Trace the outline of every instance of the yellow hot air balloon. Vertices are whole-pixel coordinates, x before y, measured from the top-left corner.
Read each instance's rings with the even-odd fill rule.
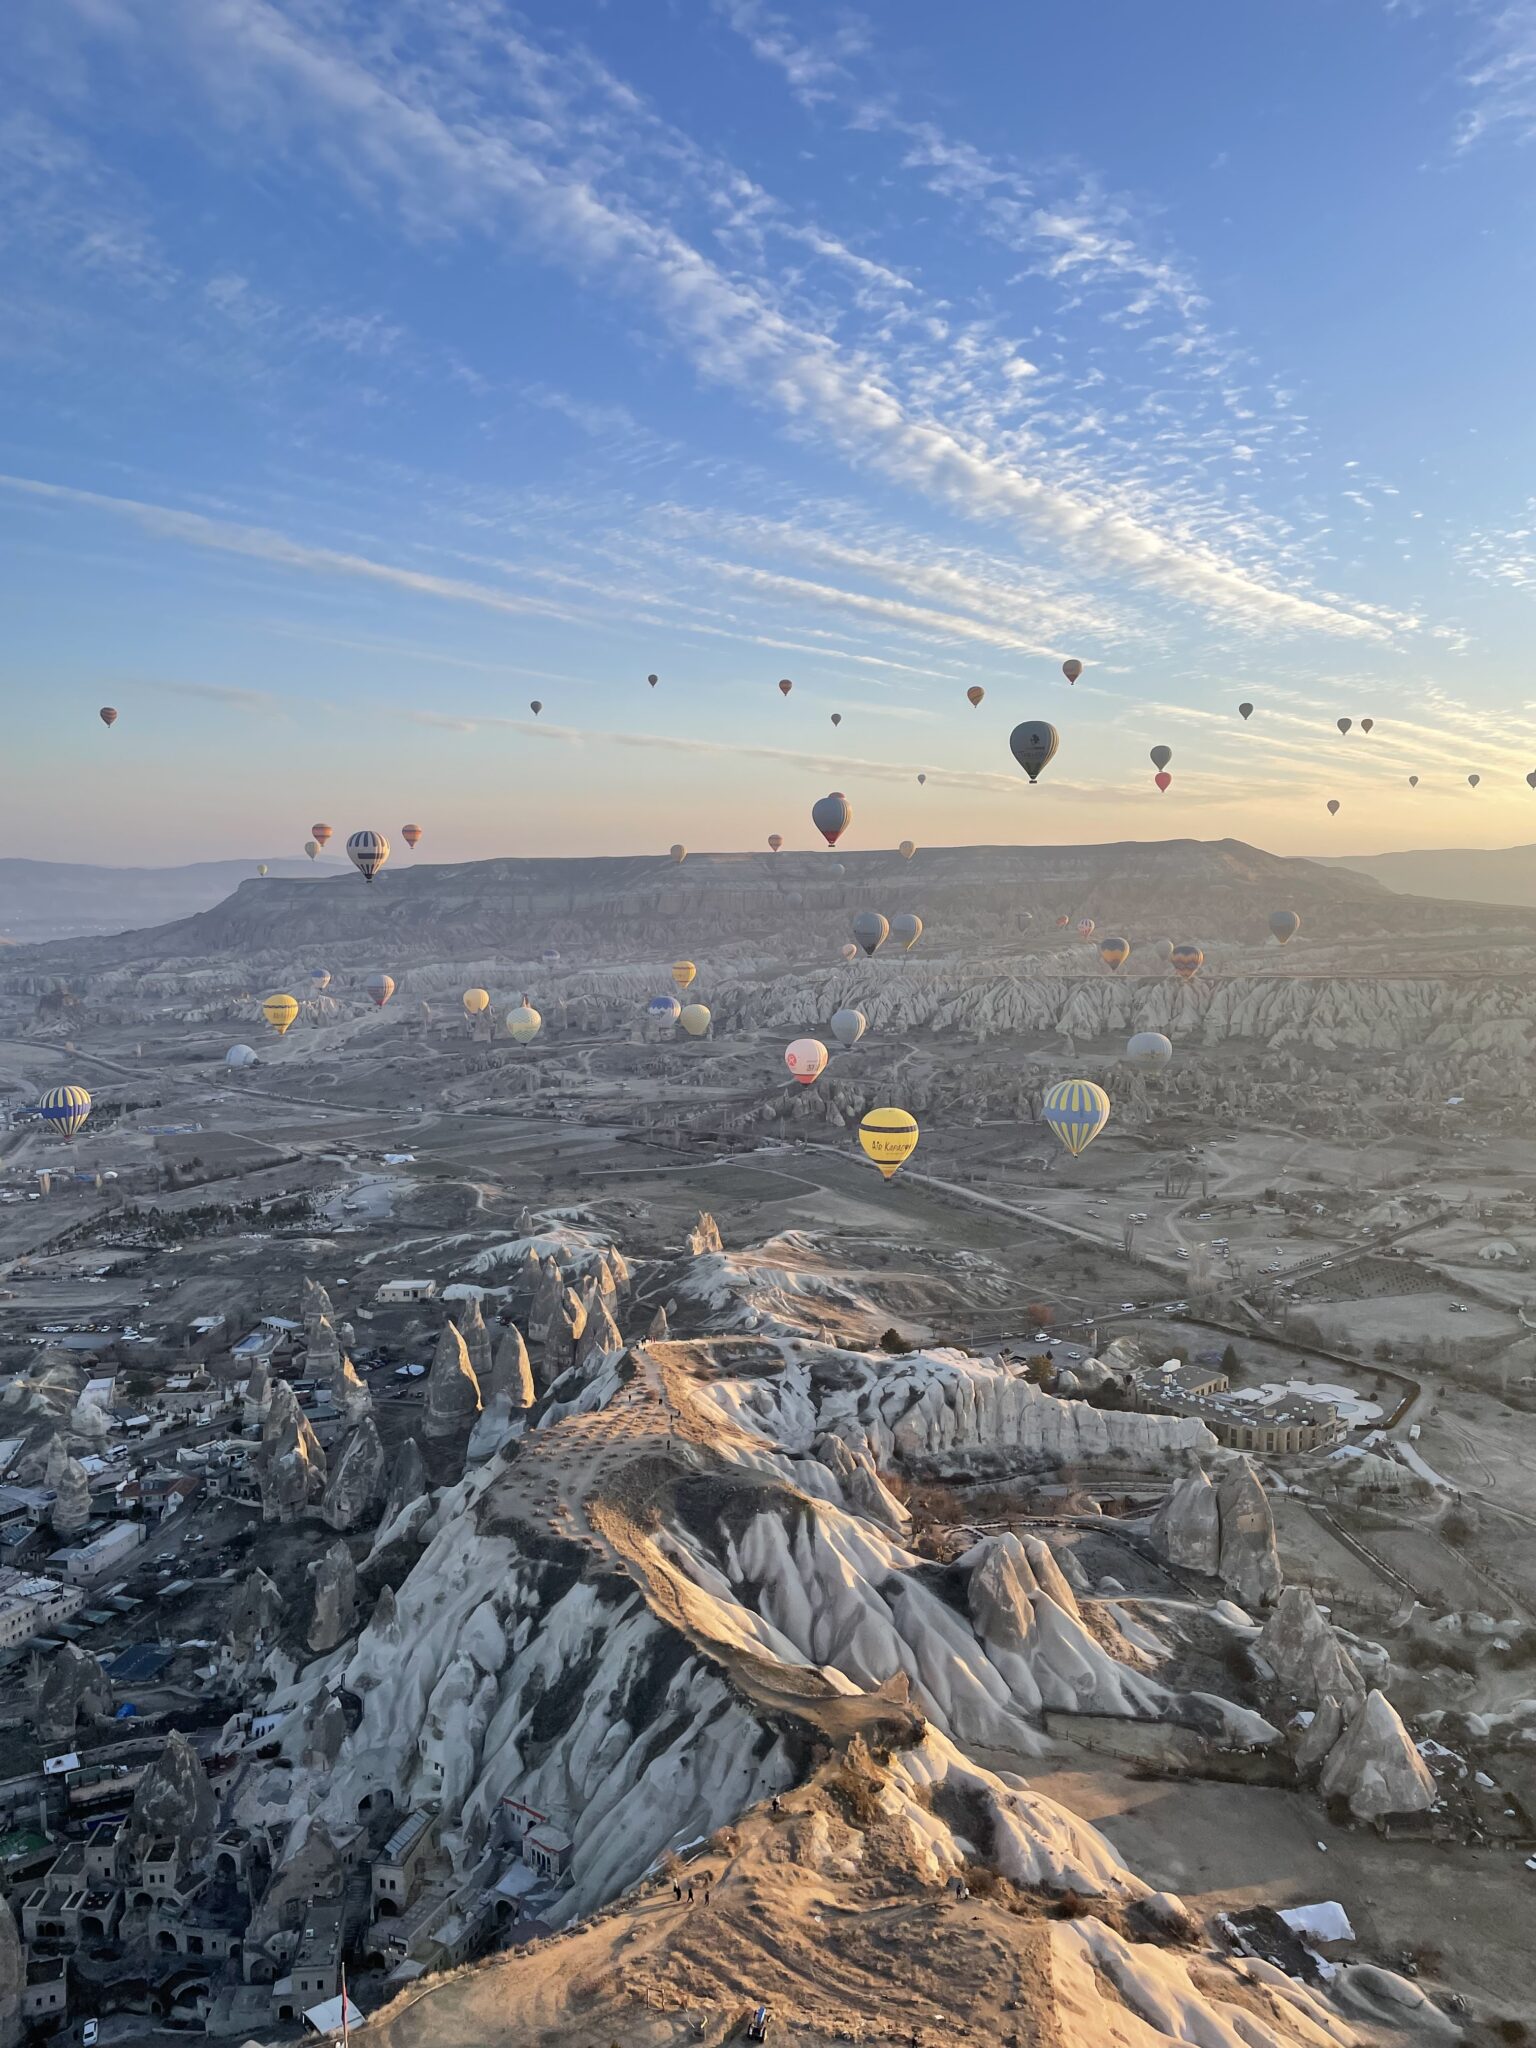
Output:
[[[300,1005],[291,993],[279,992],[271,995],[264,1000],[261,1007],[265,1021],[279,1035],[285,1034],[300,1013]]]
[[[1059,1082],[1046,1091],[1043,1101],[1043,1117],[1071,1156],[1079,1156],[1101,1131],[1111,1114],[1110,1098],[1098,1084],[1080,1079]]]
[[[671,971],[674,982],[680,990],[688,988],[696,978],[697,971],[696,964],[688,960],[679,960],[674,962]]]
[[[708,1031],[711,1021],[711,1012],[704,1004],[694,1003],[683,1008],[679,1021],[683,1029],[691,1036],[696,1038],[701,1037]]]
[[[66,1084],[49,1089],[41,1098],[38,1106],[43,1119],[66,1139],[72,1139],[84,1125],[91,1112],[92,1098],[85,1088],[76,1084]]]
[[[531,1005],[525,993],[521,1005],[509,1014],[507,1020],[508,1033],[517,1043],[527,1043],[537,1036],[542,1026],[542,1015]]]
[[[912,1154],[918,1143],[920,1132],[916,1119],[907,1111],[892,1106],[867,1111],[859,1124],[859,1138],[862,1149],[877,1167],[884,1179],[889,1180]]]
[[[481,988],[471,988],[463,992],[462,1001],[465,1011],[472,1016],[482,1013],[489,1007],[490,999],[489,993]]]
[[[909,860],[915,855],[916,849],[915,842],[908,840],[903,840],[898,847],[898,852],[903,859]]]

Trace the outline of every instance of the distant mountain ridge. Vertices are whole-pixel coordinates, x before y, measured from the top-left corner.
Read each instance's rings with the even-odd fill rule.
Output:
[[[1499,849],[1426,849],[1353,856],[1318,856],[1322,864],[1346,868],[1368,876],[1394,892],[1435,897],[1443,900],[1536,907],[1536,843]]]
[[[48,862],[22,858],[0,858],[0,939],[15,944],[113,933],[160,924],[207,909],[224,900],[247,879],[254,881],[261,856],[166,867],[115,867]],[[317,880],[342,874],[346,864],[337,860],[266,857],[270,881]]]

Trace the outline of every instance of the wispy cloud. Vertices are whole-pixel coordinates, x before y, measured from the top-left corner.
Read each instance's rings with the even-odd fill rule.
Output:
[[[1478,4],[1471,9],[1477,27],[1459,76],[1469,102],[1458,125],[1456,145],[1464,151],[1491,139],[1504,138],[1520,144],[1536,138],[1536,0],[1507,0],[1507,4]]]

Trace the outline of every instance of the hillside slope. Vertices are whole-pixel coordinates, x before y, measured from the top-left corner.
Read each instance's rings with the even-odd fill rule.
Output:
[[[116,933],[183,918],[220,903],[249,879],[255,887],[259,855],[246,859],[211,861],[164,868],[108,867],[13,858],[0,859],[0,937],[23,943]],[[315,881],[342,873],[345,865],[334,858],[318,861],[268,857],[269,881]]]
[[[1536,843],[1500,849],[1432,849],[1406,850],[1373,855],[1322,857],[1322,864],[1343,868],[1369,878],[1394,892],[1489,905],[1536,906]]]

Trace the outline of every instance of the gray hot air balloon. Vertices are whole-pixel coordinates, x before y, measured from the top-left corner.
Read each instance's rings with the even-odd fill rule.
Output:
[[[1287,944],[1300,928],[1301,920],[1298,914],[1293,911],[1278,910],[1271,913],[1268,921],[1270,930],[1280,944]]]
[[[1525,777],[1528,786],[1536,791],[1536,770],[1531,770]]]
[[[1416,788],[1419,782],[1419,778],[1417,774],[1408,776],[1408,783],[1410,787]],[[1536,788],[1536,770],[1533,774],[1527,778],[1533,788]]]
[[[1341,807],[1340,800],[1334,799],[1330,799],[1327,803],[1326,807],[1330,815],[1336,815]]]
[[[536,717],[542,712],[543,706],[542,700],[530,700],[530,710]]]
[[[1134,1034],[1127,1042],[1125,1058],[1129,1064],[1139,1069],[1155,1071],[1164,1068],[1170,1063],[1173,1053],[1172,1041],[1160,1032],[1145,1031]]]
[[[863,1036],[867,1028],[867,1019],[862,1011],[851,1007],[842,1007],[830,1019],[830,1029],[839,1042],[846,1046],[852,1046]]]
[[[1083,663],[1075,658],[1070,658],[1062,663],[1062,672],[1070,684],[1074,684],[1083,671]]]
[[[916,780],[920,786],[925,785],[927,778],[926,773],[918,773]]]
[[[1025,721],[1014,728],[1010,736],[1010,748],[1016,760],[1026,773],[1032,785],[1037,782],[1040,773],[1056,754],[1059,744],[1059,734],[1053,726],[1043,721]]]
[[[1246,721],[1251,717],[1255,706],[1250,702],[1245,701],[1239,704],[1237,708],[1240,716]]]
[[[890,935],[902,945],[904,951],[909,952],[921,937],[923,930],[922,920],[913,913],[899,913],[890,922]]]
[[[1352,726],[1353,721],[1347,717],[1341,717],[1336,722],[1338,729],[1342,735],[1347,735]]]
[[[1155,957],[1164,965],[1171,963],[1174,949],[1174,942],[1166,938],[1161,938],[1153,943],[1151,950]]]
[[[1165,769],[1172,757],[1172,748],[1161,744],[1150,748],[1150,758],[1155,768],[1160,770]]]
[[[851,821],[851,804],[842,792],[833,792],[815,802],[812,807],[812,822],[830,846],[834,846]]]
[[[1368,735],[1373,729],[1374,723],[1374,719],[1370,717],[1361,718],[1360,724],[1360,728],[1362,732]]]
[[[882,914],[867,910],[856,913],[852,921],[852,935],[867,957],[872,956],[889,936],[890,926],[887,920]]]

